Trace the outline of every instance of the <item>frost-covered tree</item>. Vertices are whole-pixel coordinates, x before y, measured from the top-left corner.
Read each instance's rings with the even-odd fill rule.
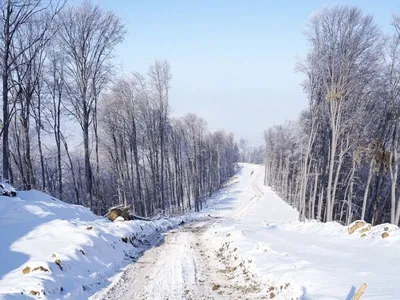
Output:
[[[363,14],[359,9],[345,6],[328,7],[312,15],[306,34],[310,47],[306,58],[299,62],[297,70],[304,74],[303,88],[308,97],[309,105],[296,122],[272,127],[265,131],[265,154],[266,183],[272,185],[277,192],[290,203],[299,209],[301,221],[307,218],[325,221],[339,221],[347,224],[357,219],[363,219],[374,224],[389,221],[398,225],[400,214],[398,199],[398,133],[399,59],[398,50],[399,40],[398,17],[393,18],[393,33],[387,39],[373,21],[372,17]]]
[[[86,201],[91,209],[93,202],[93,175],[92,166],[90,158],[90,129],[92,125],[96,126],[97,114],[96,110],[100,92],[109,79],[111,65],[110,61],[113,55],[116,45],[122,42],[125,32],[122,22],[114,13],[103,11],[100,6],[91,4],[90,2],[85,1],[77,7],[70,6],[66,8],[60,16],[59,45],[65,56],[66,85],[71,106],[70,112],[76,119],[82,129],[85,158]]]

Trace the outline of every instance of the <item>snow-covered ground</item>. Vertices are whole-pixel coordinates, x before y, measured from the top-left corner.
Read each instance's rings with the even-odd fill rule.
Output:
[[[298,213],[281,199],[268,187],[263,187],[263,167],[246,165],[241,173],[232,202],[236,202],[244,207],[207,231],[208,237],[214,237],[215,249],[224,243],[229,243],[229,249],[224,250],[225,255],[232,255],[234,248],[236,255],[246,261],[251,261],[249,270],[260,277],[269,286],[274,286],[274,296],[278,299],[289,299],[298,297],[302,299],[352,299],[356,291],[364,282],[368,285],[361,300],[378,299],[400,299],[400,232],[398,227],[388,223],[370,228],[367,224],[349,235],[348,227],[335,223],[308,222],[304,223],[297,222]],[[240,204],[259,192],[263,194],[246,205]],[[291,295],[287,294],[284,287],[292,287]],[[381,237],[387,233],[388,237]],[[286,292],[285,296],[281,290]],[[250,176],[251,171],[255,172]]]
[[[152,222],[134,221],[113,223],[94,215],[83,207],[69,205],[37,191],[19,192],[17,198],[0,197],[0,298],[17,299],[26,297],[56,299],[258,299],[352,299],[356,291],[364,282],[368,285],[361,300],[380,299],[400,299],[400,232],[396,226],[386,224],[370,228],[367,223],[349,235],[349,228],[336,223],[298,222],[298,212],[281,199],[268,187],[263,187],[263,166],[244,164],[238,174],[233,178],[206,203],[208,207],[198,214],[192,213],[184,217],[160,220]]]
[[[101,217],[96,216],[86,208],[67,204],[38,191],[18,192],[18,197],[0,197],[0,299],[24,299],[28,298],[69,299],[86,299],[92,294],[108,283],[108,278],[114,275],[145,250],[161,242],[163,238],[162,233],[176,227],[183,221],[191,221],[190,216],[179,218],[164,219],[151,222],[140,221],[118,222],[111,222]]]

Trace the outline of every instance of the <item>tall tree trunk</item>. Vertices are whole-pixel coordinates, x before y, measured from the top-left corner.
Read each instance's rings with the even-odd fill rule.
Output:
[[[8,58],[9,52],[8,54],[9,44],[9,29],[8,25],[9,21],[9,16],[7,13],[7,18],[5,22],[5,38],[4,42],[5,46],[5,50],[3,56],[2,78],[2,82],[3,110],[3,154],[3,180],[7,180],[9,175],[9,115],[8,92]],[[8,8],[10,5],[11,0],[8,0]]]
[[[318,221],[322,221],[322,211],[323,201],[324,191],[324,187],[322,186],[318,201],[318,206],[317,219]]]
[[[374,158],[372,158],[369,165],[369,170],[368,177],[364,193],[362,209],[361,218],[363,220],[365,220],[365,216],[366,208],[368,197],[370,185],[373,173],[374,162]]]
[[[164,180],[164,161],[165,151],[164,146],[165,148],[164,141],[164,126],[165,126],[162,114],[160,114],[160,159],[161,157],[160,164],[160,179],[161,199],[162,209],[165,213],[166,208],[165,201]]]
[[[336,199],[336,195],[337,187],[339,179],[341,169],[345,152],[344,153],[343,147],[341,147],[339,155],[339,159],[338,161],[333,185],[331,203],[331,220],[334,220],[333,211],[335,205]]]
[[[392,145],[392,150],[390,156],[390,165],[389,163],[390,168],[391,180],[391,223],[396,225],[396,188],[398,172],[398,155],[397,151],[398,139],[398,129],[399,123],[396,119],[394,130],[393,132]]]
[[[100,181],[99,183],[100,177],[100,172],[99,151],[99,141],[98,130],[97,109],[98,102],[97,98],[97,94],[95,97],[96,97],[94,107],[93,120],[93,124],[95,143],[95,150],[96,170],[96,175],[94,179],[95,185],[95,195],[96,201],[97,201],[101,200],[99,198],[101,194],[100,191]]]
[[[33,185],[34,187],[35,185],[35,180],[32,162],[31,153],[30,137],[29,133],[30,121],[29,122],[30,114],[30,108],[31,106],[30,95],[26,95],[26,100],[25,107],[22,111],[22,122],[24,134],[25,145],[25,149],[24,158],[27,171],[26,173],[27,177],[27,184],[26,188],[27,190],[31,190]]]
[[[319,173],[318,175],[317,170],[315,167],[315,176],[313,194],[311,202],[312,202],[311,209],[311,219],[315,219],[315,204],[317,193],[318,185],[318,181]]]
[[[326,222],[332,221],[333,211],[333,203],[335,199],[332,198],[332,188],[334,168],[336,154],[336,150],[338,141],[338,137],[340,125],[340,116],[341,104],[340,106],[341,99],[330,99],[329,104],[331,116],[331,138],[330,149],[329,164],[328,179],[327,190],[326,213]]]
[[[311,127],[311,131],[309,136],[306,150],[304,160],[302,179],[302,183],[301,190],[302,192],[300,201],[301,201],[303,209],[303,212],[300,217],[300,221],[304,222],[305,220],[306,195],[308,179],[308,175],[310,171],[311,164],[309,162],[309,158],[311,150],[311,148],[314,142],[315,136],[314,132],[315,130],[315,119],[313,119]]]
[[[89,141],[89,123],[88,116],[85,116],[85,118],[83,126],[83,135],[84,145],[85,167],[85,171],[86,193],[86,198],[87,204],[90,209],[93,209],[93,204],[92,202],[93,198],[93,194],[92,187],[93,187],[92,180],[92,173],[90,160]]]
[[[61,94],[59,94],[58,103],[57,103],[56,124],[56,135],[57,155],[57,160],[58,180],[58,193],[59,199],[63,199],[63,187],[62,172],[61,151],[61,143],[60,138],[61,130],[60,126],[61,118]]]
[[[145,205],[142,194],[142,188],[140,172],[140,165],[138,152],[137,141],[136,122],[134,118],[132,120],[132,127],[133,137],[132,135],[133,145],[132,145],[134,156],[135,164],[136,176],[137,178],[138,200],[141,204],[142,209],[141,212],[142,216],[145,216],[145,208],[144,210]]]
[[[10,39],[10,15],[12,11],[12,0],[7,0],[7,3],[5,19],[3,24],[4,36],[3,62],[2,63],[2,82],[3,118],[3,168],[3,180],[7,180],[9,175],[9,115],[8,92],[9,63]]]
[[[352,168],[350,178],[350,184],[348,196],[348,206],[347,219],[346,224],[349,225],[352,221],[352,204],[353,194],[354,180],[354,176],[356,164],[356,161],[353,154],[352,164]]]
[[[70,166],[71,173],[74,187],[76,204],[78,205],[82,204],[80,203],[79,190],[78,183],[77,183],[75,171],[72,158],[71,157],[66,139],[60,134],[60,137],[63,142],[64,146],[68,159]]]

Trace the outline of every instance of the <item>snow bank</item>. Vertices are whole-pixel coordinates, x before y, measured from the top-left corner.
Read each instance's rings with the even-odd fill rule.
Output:
[[[232,213],[227,213],[228,218],[223,218],[220,222],[216,222],[206,233],[207,238],[212,241],[210,247],[226,259],[230,259],[232,268],[241,272],[244,268],[259,278],[272,293],[266,298],[283,299],[341,299],[352,299],[358,288],[366,282],[367,287],[362,299],[367,300],[389,299],[396,300],[400,299],[399,277],[400,271],[400,249],[400,232],[399,227],[389,224],[373,226],[363,223],[350,234],[349,231],[356,222],[347,227],[335,222],[325,223],[314,221],[298,222],[298,212],[287,204],[269,187],[263,187],[262,176],[263,166],[245,165],[236,184],[231,189],[229,202],[225,202],[225,207],[231,206]],[[216,205],[224,209],[224,200]]]
[[[137,257],[145,250],[161,242],[163,238],[162,233],[177,226],[183,222],[192,221],[191,217],[163,219],[154,221],[111,222],[104,218],[96,216],[88,209],[81,206],[72,205],[65,203],[39,191],[18,192],[17,197],[10,197],[0,196],[0,299],[24,299],[28,298],[71,299],[85,299],[103,286],[109,277],[113,275]]]

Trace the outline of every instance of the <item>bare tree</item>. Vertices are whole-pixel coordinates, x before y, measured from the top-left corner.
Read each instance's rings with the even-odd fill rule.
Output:
[[[333,215],[333,208],[335,199],[334,190],[334,170],[338,146],[343,133],[343,129],[346,121],[346,112],[358,81],[363,79],[359,77],[370,73],[369,68],[373,67],[377,58],[376,45],[380,36],[377,27],[370,16],[366,16],[357,8],[335,6],[331,8],[327,8],[318,13],[313,15],[307,34],[309,40],[312,44],[313,50],[318,57],[319,68],[326,91],[326,98],[328,102],[331,135],[327,190],[327,220],[331,222]],[[337,164],[338,170],[342,164]]]
[[[90,127],[95,117],[95,109],[101,87],[104,87],[104,73],[108,73],[112,56],[116,45],[123,41],[125,31],[120,19],[111,12],[104,12],[99,6],[95,6],[86,1],[77,7],[69,7],[62,13],[60,18],[61,28],[59,35],[59,43],[66,56],[66,73],[68,77],[66,81],[72,107],[70,112],[74,115],[82,130],[84,146],[85,160],[86,198],[89,207],[92,208],[93,204],[93,176],[90,158]]]
[[[33,50],[33,56],[25,54],[34,47],[40,50],[39,44],[43,46],[48,39],[47,34],[52,28],[54,18],[60,11],[65,2],[57,1],[31,0],[9,0],[1,2],[0,12],[1,14],[1,40],[0,53],[2,61],[2,77],[3,127],[1,132],[3,136],[3,178],[8,178],[9,174],[9,131],[10,117],[16,104],[14,100],[10,110],[9,95],[12,70],[16,64],[22,64],[29,63],[35,56],[37,52]],[[35,28],[38,30],[29,30],[37,24],[37,19],[40,14],[41,20],[41,24]],[[29,35],[21,42],[20,38],[28,28]]]
[[[169,91],[171,76],[169,63],[166,61],[160,61],[156,60],[154,64],[150,66],[148,74],[150,79],[151,96],[155,104],[155,108],[158,113],[157,117],[160,146],[160,179],[161,201],[163,210],[165,210],[164,178],[165,160],[165,144],[167,125],[167,118],[169,111]]]

